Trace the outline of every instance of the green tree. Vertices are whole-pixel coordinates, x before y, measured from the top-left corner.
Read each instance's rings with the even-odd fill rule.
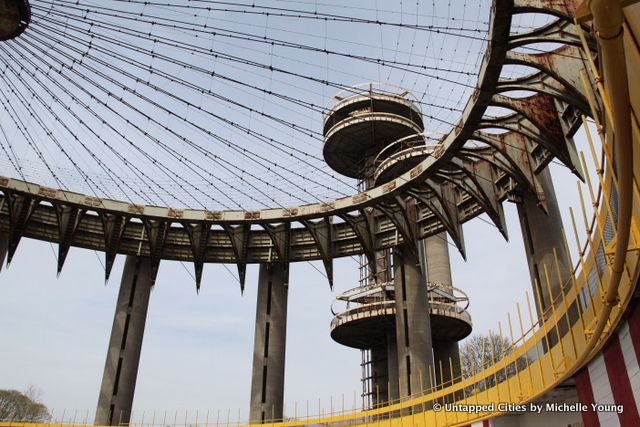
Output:
[[[34,387],[30,387],[25,393],[15,390],[0,390],[0,421],[15,421],[38,422],[46,421],[49,417],[48,409],[44,404],[39,401],[39,393]]]

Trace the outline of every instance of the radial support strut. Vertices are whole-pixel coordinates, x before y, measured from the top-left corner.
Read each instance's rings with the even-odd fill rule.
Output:
[[[146,257],[127,256],[122,277],[103,376],[96,413],[95,425],[117,425],[128,424],[130,420],[139,363],[152,284],[152,276],[151,259]]]
[[[250,410],[250,423],[261,423],[272,420],[281,420],[283,415],[286,335],[288,288],[288,265],[283,263],[260,263],[257,303],[256,316]]]

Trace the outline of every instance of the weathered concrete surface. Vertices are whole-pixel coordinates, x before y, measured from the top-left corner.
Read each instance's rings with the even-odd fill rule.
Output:
[[[260,265],[257,301],[252,380],[251,387],[250,417],[251,423],[259,423],[271,420],[280,420],[283,416],[285,361],[288,288],[288,265],[280,263],[264,264]]]
[[[427,291],[417,255],[407,244],[394,248],[394,280],[396,311],[396,329],[398,356],[399,398],[405,398],[424,389],[428,389],[431,385],[430,379],[433,374],[433,360],[431,330],[431,325],[428,304]]]
[[[121,282],[100,392],[95,421],[95,425],[113,425],[128,424],[130,419],[139,363],[152,284],[151,262],[150,258],[143,257],[127,256]]]

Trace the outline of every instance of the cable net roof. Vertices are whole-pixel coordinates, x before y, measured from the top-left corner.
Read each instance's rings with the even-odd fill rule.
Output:
[[[32,22],[20,37],[0,43],[0,175],[95,196],[137,203],[213,210],[282,207],[329,200],[354,193],[356,182],[331,170],[322,159],[322,115],[335,102],[334,95],[364,82],[383,82],[403,87],[417,99],[428,133],[447,132],[454,126],[476,83],[478,69],[486,44],[490,4],[486,1],[296,1],[292,0],[243,2],[207,1],[96,1],[31,1]]]

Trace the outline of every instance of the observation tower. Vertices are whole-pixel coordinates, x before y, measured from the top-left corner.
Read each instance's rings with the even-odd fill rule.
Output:
[[[363,402],[365,406],[376,407],[410,395],[433,385],[449,383],[460,374],[460,360],[457,342],[470,334],[472,327],[467,295],[452,286],[446,233],[441,233],[426,239],[410,242],[397,238],[392,248],[375,251],[373,260],[361,257],[359,285],[339,295],[332,309],[331,336],[337,343],[362,350],[362,368]],[[360,191],[383,184],[409,170],[430,155],[434,148],[425,141],[422,114],[411,94],[401,88],[381,83],[367,83],[335,95],[336,102],[325,115],[323,131],[325,140],[323,153],[326,161],[337,172],[359,180]],[[415,228],[415,201],[406,198],[407,216]]]
[[[31,18],[31,13],[28,0],[11,0],[0,2],[0,41],[8,40],[17,37],[25,30],[29,23]]]

